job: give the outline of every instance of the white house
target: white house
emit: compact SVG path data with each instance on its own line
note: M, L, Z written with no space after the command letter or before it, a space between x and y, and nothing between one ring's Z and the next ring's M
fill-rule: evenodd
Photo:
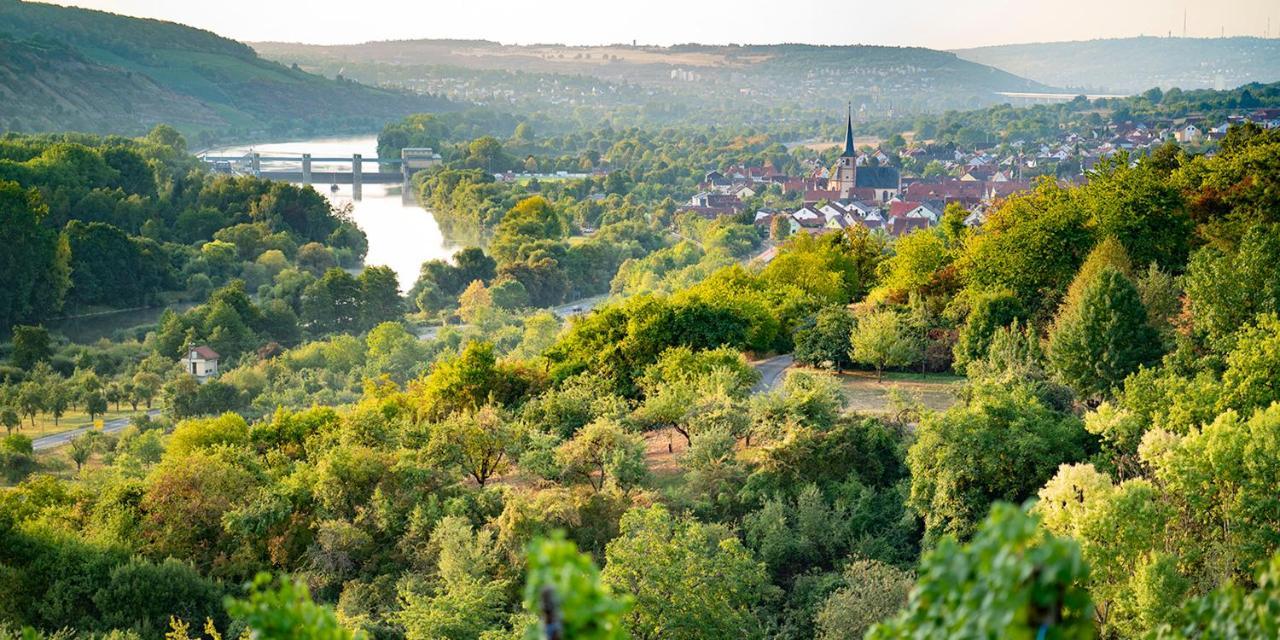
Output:
M182 361L185 370L200 381L204 381L218 374L219 354L207 346L202 345L190 348Z

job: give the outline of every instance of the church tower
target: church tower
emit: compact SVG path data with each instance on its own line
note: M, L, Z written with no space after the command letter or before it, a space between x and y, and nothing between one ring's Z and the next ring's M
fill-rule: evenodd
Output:
M851 102L847 112L846 132L843 152L836 165L829 183L828 189L838 191L841 199L850 199L856 184L856 153L852 128Z

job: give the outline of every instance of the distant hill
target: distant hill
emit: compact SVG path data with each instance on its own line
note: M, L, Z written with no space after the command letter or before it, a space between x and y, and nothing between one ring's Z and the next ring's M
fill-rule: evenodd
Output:
M379 128L385 121L410 113L449 107L447 101L322 77L262 59L250 47L209 32L169 22L132 18L103 12L8 0L0 0L0 131L77 130L104 133L136 134L164 121L189 133L211 134L300 133Z
M1046 85L944 52L929 49L871 46L820 46L803 44L722 46L689 44L669 47L627 46L506 45L490 41L460 40L411 40L328 46L265 42L250 44L265 57L328 75L341 70L345 76L383 85L434 89L459 98L481 94L478 100L508 101L512 83L521 83L517 92L538 94L549 104L580 106L598 104L625 93L629 103L672 100L695 107L680 113L691 116L734 109L760 112L766 109L842 110L847 100L881 117L887 112L925 112L990 105L1002 101L997 91L1046 91ZM583 88L581 78L591 78L597 84ZM521 77L495 76L499 72Z
M1251 82L1267 83L1280 80L1280 40L1249 37L1216 38L1212 39L1138 37L1132 38L995 46L954 51L963 59L999 68L1046 84L1098 92L1137 93L1156 86L1166 89L1177 86L1183 89L1232 88Z

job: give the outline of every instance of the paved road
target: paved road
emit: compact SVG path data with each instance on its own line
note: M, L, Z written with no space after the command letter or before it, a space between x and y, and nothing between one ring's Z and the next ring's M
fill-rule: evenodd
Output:
M92 425L81 428L49 435L38 438L33 441L33 449L37 451L52 449L68 444L76 437L93 429ZM104 422L102 433L114 433L122 430L130 424L131 417L124 417ZM160 415L159 409L152 409L146 413L153 417Z
M783 380L786 370L793 364L794 360L792 354L784 354L753 363L753 367L761 374L761 379L752 390L752 395L769 391L776 387Z

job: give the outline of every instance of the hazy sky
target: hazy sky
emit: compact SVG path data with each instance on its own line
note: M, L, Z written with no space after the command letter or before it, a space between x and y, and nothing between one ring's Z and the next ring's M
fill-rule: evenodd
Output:
M512 43L606 44L638 40L641 44L802 42L820 44L880 44L956 48L994 44L1182 33L1184 8L1188 36L1263 35L1270 18L1273 38L1280 30L1280 0L872 0L542 0L61 0L57 3L182 22L244 41L272 40L317 43L349 43L376 40L423 38L480 38Z

